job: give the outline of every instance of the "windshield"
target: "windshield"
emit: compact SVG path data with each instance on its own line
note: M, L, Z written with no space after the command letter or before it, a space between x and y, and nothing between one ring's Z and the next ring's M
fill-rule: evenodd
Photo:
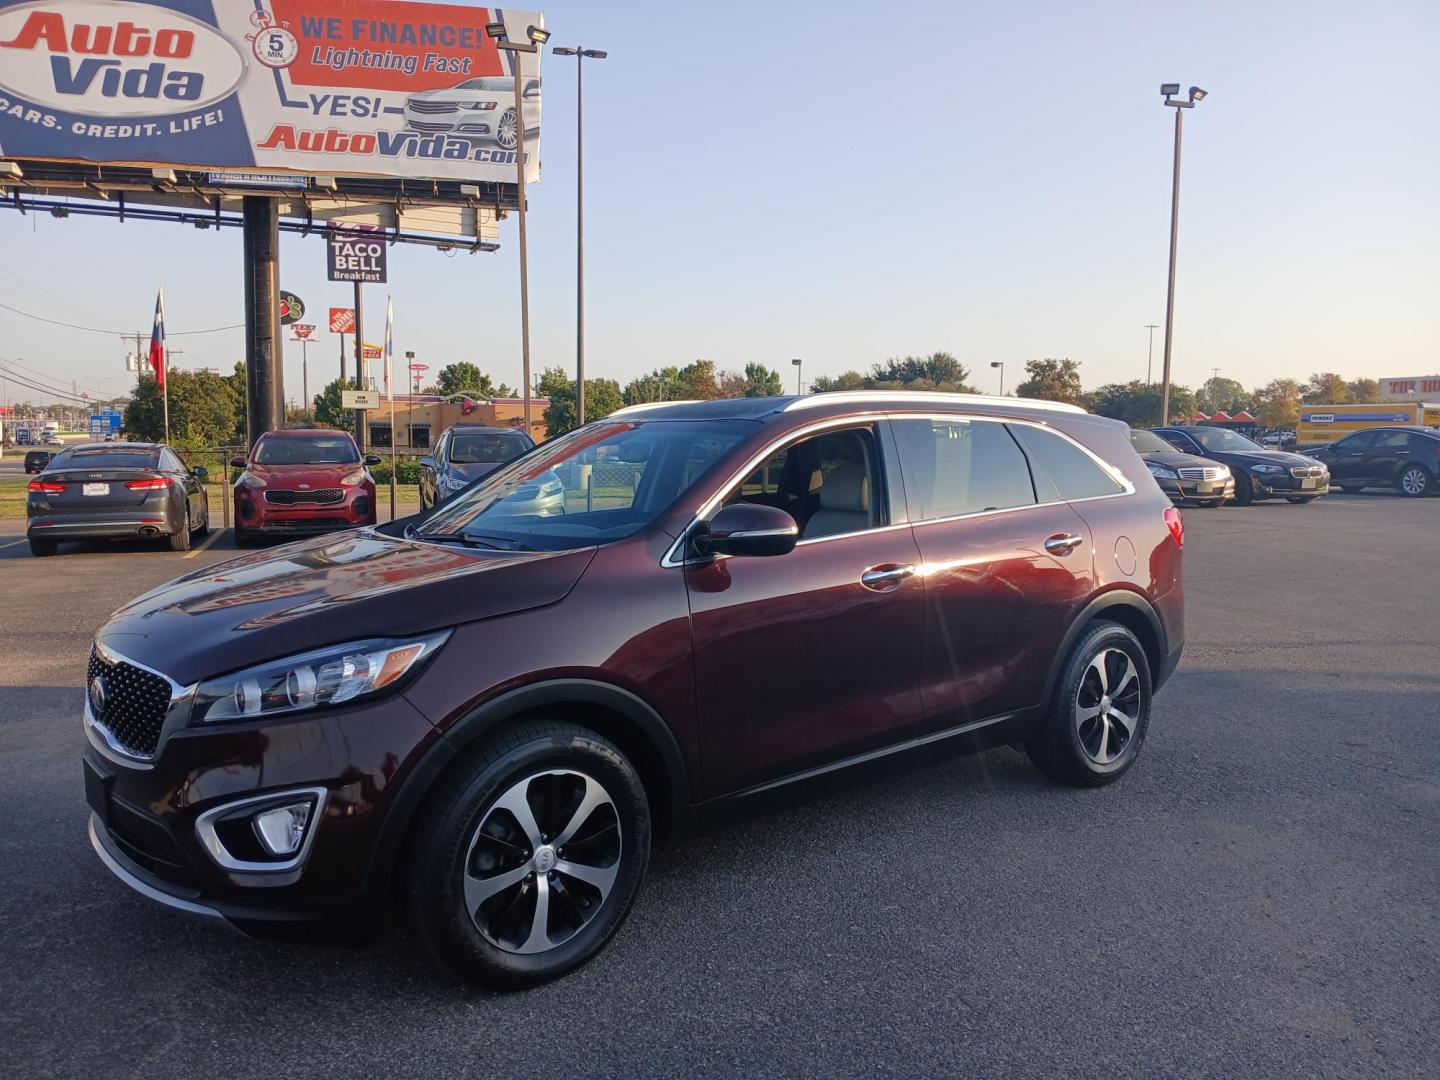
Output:
M254 461L266 465L336 464L351 464L360 462L357 446L350 437L344 434L332 436L287 436L262 438L256 447Z
M497 470L436 511L410 534L415 537L463 540L498 549L557 550L610 542L630 535L651 522L703 476L723 456L758 427L753 421L599 421L545 444L512 465Z
M1156 435L1152 431L1132 429L1130 435L1132 444L1137 453L1144 454L1159 452L1175 453L1175 448Z
M49 461L52 469L74 468L79 469L127 468L136 469L154 469L159 461L156 450L145 448L137 448L132 450L105 449L101 450L69 450L58 453Z
M453 437L448 459L455 464L503 463L518 457L529 449L531 444L523 435L486 433L482 434L458 434Z
M1257 444L1245 437L1227 429L1205 427L1187 429L1187 433L1206 450L1225 452L1239 452L1252 451L1261 449Z

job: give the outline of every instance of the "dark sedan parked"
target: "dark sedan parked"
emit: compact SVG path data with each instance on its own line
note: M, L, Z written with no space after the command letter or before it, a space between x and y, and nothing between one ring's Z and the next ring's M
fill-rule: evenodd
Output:
M54 455L54 451L46 450L32 450L26 453L24 460L24 474L37 474L44 471Z
M1328 492L1330 473L1324 464L1300 454L1265 449L1242 435L1223 428L1203 426L1174 426L1156 429L1155 434L1180 451L1210 458L1229 467L1235 482L1234 502L1238 505L1248 505L1255 501L1282 497L1293 503L1308 503Z
M442 435L431 455L420 460L419 500L422 510L439 505L471 483L532 449L535 444L525 433L513 429L462 424L453 426Z
M1234 497L1235 484L1229 467L1211 459L1179 451L1150 430L1131 430L1132 445L1163 492L1176 504L1187 500L1201 507L1218 507L1225 501Z
M1307 451L1307 455L1327 466L1335 483L1348 493L1357 492L1366 487L1392 487L1408 497L1420 497L1435 491L1440 483L1440 430L1416 427L1393 427L1363 430L1352 434L1330 445Z
M167 537L171 551L189 550L192 535L204 535L209 525L204 468L189 469L169 447L146 443L98 443L71 447L54 456L45 472L28 483L27 535L33 556L53 556L61 540Z

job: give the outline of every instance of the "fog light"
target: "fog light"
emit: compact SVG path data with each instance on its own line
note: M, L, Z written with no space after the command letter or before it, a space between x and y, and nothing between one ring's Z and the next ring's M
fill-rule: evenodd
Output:
M270 855L280 857L292 855L299 850L311 812L312 803L306 801L268 809L256 815L253 820L254 830L262 845Z

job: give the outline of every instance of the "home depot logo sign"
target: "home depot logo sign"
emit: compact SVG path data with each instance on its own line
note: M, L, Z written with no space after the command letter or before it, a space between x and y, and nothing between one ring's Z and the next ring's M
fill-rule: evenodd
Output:
M227 96L235 87L244 71L243 57L215 28L177 12L147 4L117 5L99 0L67 0L63 3L23 3L0 13L0 84L34 102L71 112L106 117L161 115L204 107ZM116 18L123 9L127 18Z

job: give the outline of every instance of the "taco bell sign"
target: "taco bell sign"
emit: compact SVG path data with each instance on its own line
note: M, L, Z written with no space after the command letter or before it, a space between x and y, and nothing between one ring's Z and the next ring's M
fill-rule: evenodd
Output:
M330 281L373 283L385 283L387 279L387 249L383 233L356 229L340 229L331 233L328 243L328 276Z

